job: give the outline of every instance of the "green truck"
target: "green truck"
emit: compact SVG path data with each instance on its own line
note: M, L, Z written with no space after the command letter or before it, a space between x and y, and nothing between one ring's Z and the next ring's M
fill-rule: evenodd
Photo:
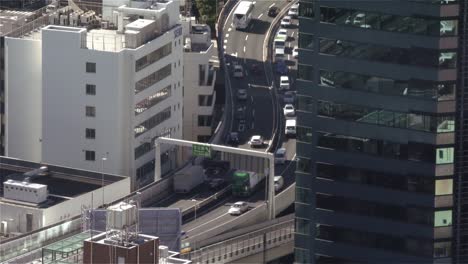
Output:
M260 182L265 178L265 174L259 174L254 172L242 171L237 171L233 173L232 188L232 192L234 196L241 197L247 197L251 195L258 187Z

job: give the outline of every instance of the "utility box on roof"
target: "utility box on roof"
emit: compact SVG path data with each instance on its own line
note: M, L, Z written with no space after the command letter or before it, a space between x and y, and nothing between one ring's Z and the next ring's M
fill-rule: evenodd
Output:
M48 193L47 189L47 185L25 182L17 181L13 180L9 180L3 183L4 198L14 200L32 203L38 204L43 202L47 200Z

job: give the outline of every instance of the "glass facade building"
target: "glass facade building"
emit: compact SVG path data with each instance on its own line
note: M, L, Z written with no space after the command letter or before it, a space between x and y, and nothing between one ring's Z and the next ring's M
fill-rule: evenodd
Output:
M468 175L464 175L464 145L468 146L468 133L463 132L468 125L464 112L468 113L468 100L463 95L468 93L468 73L465 10L468 1L432 0L355 1L351 0L300 0L299 17L299 55L297 77L297 138L295 263L430 263L447 261L457 263L468 262L468 238L463 232L468 226L468 201L464 204L468 196Z

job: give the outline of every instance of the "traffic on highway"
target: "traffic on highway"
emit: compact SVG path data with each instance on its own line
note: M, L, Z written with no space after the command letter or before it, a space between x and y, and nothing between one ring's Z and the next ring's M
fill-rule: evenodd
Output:
M297 33L298 23L297 18L298 6L297 2L277 1L240 1L230 12L223 26L221 43L226 67L225 78L228 78L226 90L228 99L232 101L232 123L223 144L239 148L274 153L275 163L274 187L275 193L280 193L294 183L296 122L294 82L296 77L296 65ZM174 175L174 192L163 200L153 204L152 207L165 207L180 208L183 212L189 208L193 209L183 220L183 236L181 237L185 252L197 248L196 242L201 235L244 215L251 210L265 203L267 186L266 173L248 170L241 166L237 168L227 161L223 161L219 155L211 159L207 158L199 164L193 164L181 170ZM213 196L217 199L208 206L200 206L204 201ZM189 181L187 175L192 175Z

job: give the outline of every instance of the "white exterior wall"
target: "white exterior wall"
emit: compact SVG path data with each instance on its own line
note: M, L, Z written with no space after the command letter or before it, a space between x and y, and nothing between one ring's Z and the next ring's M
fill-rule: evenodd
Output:
M80 195L70 200L64 201L56 205L43 209L20 205L0 202L0 221L8 221L8 231L24 233L26 232L26 215L29 213L33 214L33 230L41 228L81 214L82 205L83 205L89 208L97 208L102 205L102 187L91 192ZM108 185L104 187L105 204L119 199L131 194L130 186L131 182L130 178L125 178L117 182Z
M211 127L206 127L198 126L198 115L213 115L214 101L215 103L216 97L214 91L214 86L216 78L216 73L211 86L199 86L199 65L206 65L206 79L208 75L208 67L211 56L216 54L214 43L204 52L184 52L184 65L185 69L184 76L184 107L183 128L184 126L183 137L186 140L197 141L200 135L210 136L212 133ZM213 95L213 102L211 106L199 106L198 95Z
M82 33L59 30L47 29L42 31L43 52L43 136L42 161L48 163L94 171L101 171L101 158L107 155L107 160L104 164L106 173L122 175L130 175L129 149L127 144L128 130L124 129L130 127L130 121L123 112L125 100L130 100L124 90L128 88L128 83L124 79L124 53L115 53L90 50L80 48ZM96 128L96 139L85 139L85 128ZM96 106L96 117L86 117L85 112L85 106ZM85 150L96 151L96 161L85 161ZM85 87L87 83L96 85L96 95L87 95ZM86 62L96 62L96 73L86 73Z
M134 139L134 149L145 142L149 142L156 136L164 135L164 132L170 130L170 136L174 138L182 138L182 131L183 87L183 65L182 36L175 37L175 32L181 27L176 27L154 40L134 50L134 55L135 61L162 47L168 43L172 43L172 50L171 54L159 60L139 71L135 73L134 82L136 82L171 63L171 75L156 83L135 95L134 102L134 106L142 100L168 86L171 85L171 96L158 104L134 117L134 127L170 106L171 108L171 117L157 126ZM155 155L154 151L150 151L140 157L135 162L135 169L154 159ZM172 146L166 145L162 145L161 154L167 150Z
M41 145L42 123L41 117L42 107L42 93L41 84L42 80L41 69L42 58L41 47L41 41L5 38L5 98L6 96L5 105L5 123L5 152L6 156L16 157L21 159L40 162L41 158Z

